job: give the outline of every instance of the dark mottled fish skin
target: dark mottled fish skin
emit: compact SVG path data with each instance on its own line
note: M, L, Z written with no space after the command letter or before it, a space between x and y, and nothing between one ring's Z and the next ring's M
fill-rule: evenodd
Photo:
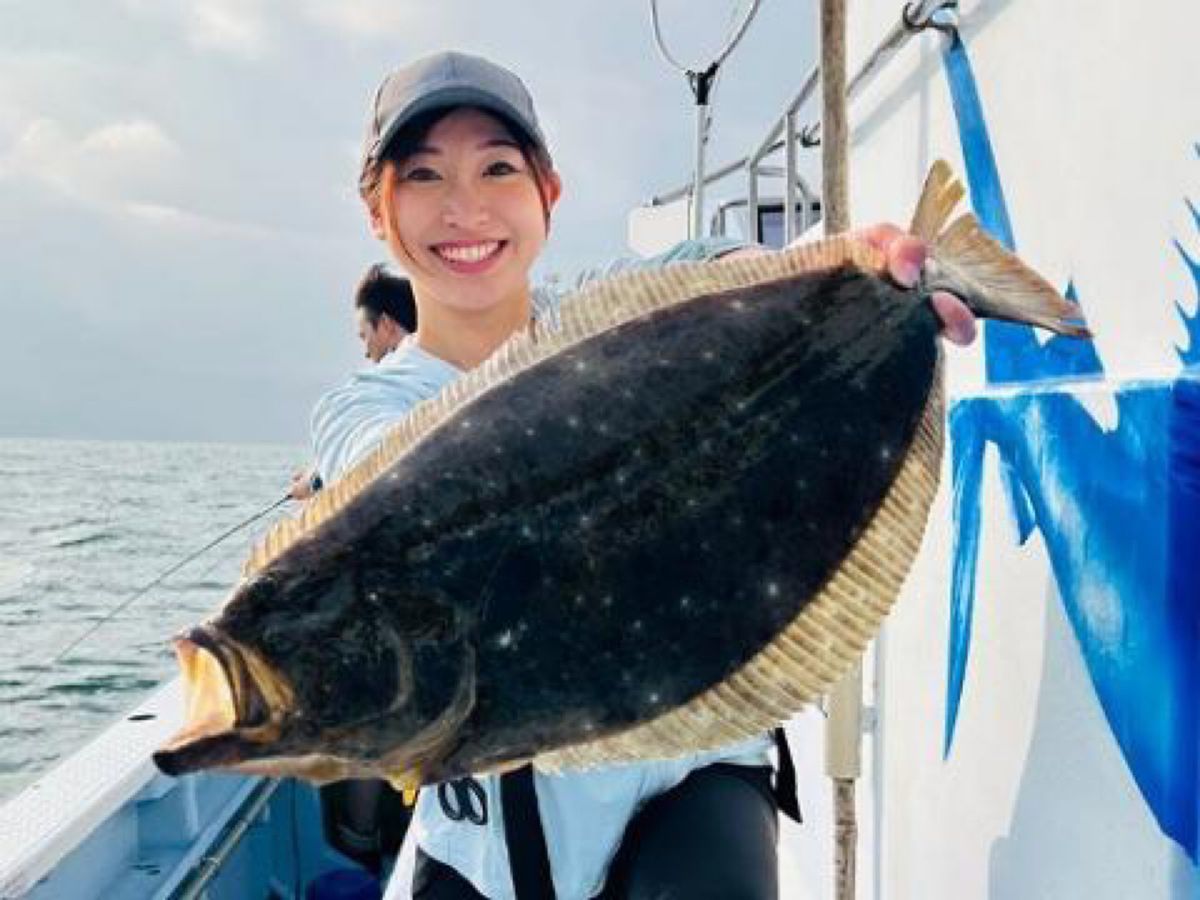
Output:
M936 318L920 297L859 270L846 268L687 301L601 333L503 383L429 435L353 504L246 584L210 627L257 651L293 684L298 708L271 743L229 739L228 759L325 753L367 761L378 759L435 721L459 691L474 692L469 714L422 767L423 781L442 780L626 728L680 704L722 680L767 644L836 569L889 489L924 408L937 365ZM213 764L167 754L157 759L167 771Z

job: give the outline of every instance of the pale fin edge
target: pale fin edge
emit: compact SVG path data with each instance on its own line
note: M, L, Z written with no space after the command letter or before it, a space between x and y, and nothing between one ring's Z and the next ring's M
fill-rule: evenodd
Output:
M931 244L941 232L953 211L965 194L965 189L959 180L955 177L949 164L944 159L938 159L933 164L926 178L910 228L910 233Z
M849 236L838 236L782 252L706 263L679 264L653 271L627 273L593 284L565 299L559 311L560 329L549 330L536 325L510 338L490 358L434 397L420 404L395 425L379 445L312 500L298 517L277 523L255 548L243 567L244 578L259 572L347 506L378 479L387 468L466 405L530 366L608 329L699 296L748 287L785 278L852 265L867 271L882 271L884 260L881 251Z
M932 388L911 446L891 487L858 541L837 570L788 627L730 677L677 709L618 734L549 752L533 759L538 770L554 772L653 759L664 759L715 749L763 734L794 715L824 693L852 667L865 650L896 599L920 547L928 515L939 482L944 432L944 406L940 350Z

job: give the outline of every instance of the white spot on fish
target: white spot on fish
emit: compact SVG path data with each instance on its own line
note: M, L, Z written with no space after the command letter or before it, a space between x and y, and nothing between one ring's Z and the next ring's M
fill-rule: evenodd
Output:
M581 528L586 528L590 526L591 522L591 518L587 514L579 515L578 523Z
M378 601L378 594L375 592L368 592L368 599L373 602Z
M471 428L472 424L469 419L465 419L460 423L460 427L465 430Z
M885 446L880 449L880 456L881 460L885 461L889 461L892 457L892 451L890 447Z
M508 649L513 643L514 636L512 630L508 629L499 634L496 639L496 645L502 649Z
M535 437L535 430L531 428L526 428L525 431L526 436L531 437Z
M745 305L743 301L739 300L732 300L729 305L732 309L739 311L743 311L745 309Z
M574 604L577 606L581 606L584 604L585 598L583 594L577 594L574 598Z
M711 350L705 350L702 354L702 358L706 361L713 361L715 358L715 353Z
M575 367L576 371L582 372L587 369L587 365L585 361L580 360L575 363Z
M650 704L658 704L660 701L660 697L659 693L655 692L649 693L647 698Z
M613 600L612 595L607 595L601 600L601 605L607 608L612 606Z
M570 428L577 428L579 425L579 421L578 417L574 416L569 416L567 419L567 423Z
M532 529L527 525L523 525L521 529L521 533L523 537L528 538L532 538L533 534Z
M635 619L631 624L632 630L640 632L643 628L643 622L639 619Z
M682 596L679 601L679 605L680 609L688 609L691 603L690 597L686 596Z
M773 598L778 597L780 591L779 586L776 582L768 582L766 586L766 592L769 597Z

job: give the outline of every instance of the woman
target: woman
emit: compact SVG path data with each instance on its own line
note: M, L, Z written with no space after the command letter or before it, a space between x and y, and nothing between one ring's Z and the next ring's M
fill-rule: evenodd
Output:
M376 92L370 113L360 185L372 228L413 283L420 327L377 367L321 398L312 423L320 473L327 481L337 477L374 446L407 411L486 359L504 340L536 319L553 323L558 296L530 286L530 272L548 237L551 215L562 191L529 95L517 77L484 59L445 52L391 73ZM769 738L765 737L688 758L548 776L526 770L499 778L481 777L422 791L414 819L419 852L412 893L416 898L628 898L659 897L766 898L776 896L776 811L770 784ZM886 251L893 278L910 285L924 259L924 246L889 225L863 233ZM723 239L685 242L664 256L632 265L653 266L763 250ZM970 342L974 319L962 304L945 294L934 300L952 339Z

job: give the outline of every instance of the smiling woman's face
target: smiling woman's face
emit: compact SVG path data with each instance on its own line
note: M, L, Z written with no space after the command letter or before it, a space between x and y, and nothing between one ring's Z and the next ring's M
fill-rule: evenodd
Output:
M558 180L552 172L544 177L547 204L545 208L537 176L508 129L497 119L481 111L463 107L438 120L412 154L393 164L383 180L384 195L378 229L412 281L420 303L435 303L463 311L484 311L500 305L528 302L528 273L546 241L546 210L558 197Z

